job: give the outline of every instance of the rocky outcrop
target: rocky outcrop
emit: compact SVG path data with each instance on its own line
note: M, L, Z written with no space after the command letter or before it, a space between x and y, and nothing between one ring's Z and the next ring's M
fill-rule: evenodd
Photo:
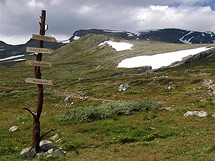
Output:
M57 134L49 138L50 140L42 140L40 143L40 150L42 150L38 153L36 153L36 150L32 148L25 148L21 151L20 155L21 154L23 158L32 158L36 157L40 158L41 157L46 158L52 156L62 156L66 155L66 151L61 147L58 147L54 146L53 142L59 142L60 140L59 135ZM50 141L51 139L53 141Z
M203 117L207 117L209 114L207 112L203 111L187 111L184 115L185 117L190 116Z
M118 89L119 93L120 92L127 91L125 90L132 88L126 83L122 84L121 84Z
M176 85L172 82L170 82L166 84L165 89L172 90L170 89L175 89L176 87Z
M185 64L193 63L205 58L211 56L215 53L215 50L213 49L203 52L197 54L192 56L193 55L186 56L188 57L184 57L182 61L178 61L173 63L170 65L166 67L163 68L168 68L180 66L180 65Z

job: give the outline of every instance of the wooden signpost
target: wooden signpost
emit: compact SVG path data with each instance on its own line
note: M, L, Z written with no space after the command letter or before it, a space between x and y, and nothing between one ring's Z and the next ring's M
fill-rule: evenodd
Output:
M34 34L32 34L32 39L45 41L50 42L56 42L56 39L53 37L46 36Z
M40 117L42 110L44 93L43 90L43 85L53 85L53 81L49 80L41 79L41 71L40 67L51 67L53 63L42 61L42 53L53 53L52 49L43 48L43 42L46 41L52 42L56 42L56 39L53 37L44 36L45 34L46 27L45 23L46 15L46 11L44 10L43 9L40 18L41 18L40 27L40 34L38 35L34 34L32 35L32 39L34 39L39 40L38 47L39 48L28 47L26 48L26 52L34 52L39 54L35 54L36 58L36 60L35 61L27 60L25 63L28 65L34 66L34 72L35 78L26 78L25 81L27 83L37 84L38 92L38 101L37 105L36 112L32 112L29 108L23 108L26 110L30 112L34 119L33 126L33 134L32 149L36 151L38 154L40 149L39 145L40 141L42 138L44 136L55 129L47 131L42 137L40 134Z
M25 81L27 83L37 84L46 85L53 85L53 81L51 80L35 79L33 78L26 78Z
M24 63L27 65L34 66L39 66L48 67L52 67L52 63L51 62L41 61L34 61L28 60Z
M53 49L41 48L40 48L26 47L26 52L30 52L39 53L46 53L50 54L54 52Z

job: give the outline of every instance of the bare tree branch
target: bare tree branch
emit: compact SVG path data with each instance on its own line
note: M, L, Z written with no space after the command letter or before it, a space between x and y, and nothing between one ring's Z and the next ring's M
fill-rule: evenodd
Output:
M33 112L29 109L27 108L23 108L26 110L30 113L31 113L31 114L34 118L35 120L36 118L36 113Z
M41 141L43 137L44 137L51 132L56 130L56 128L55 128L53 129L52 129L48 131L40 137L40 139Z

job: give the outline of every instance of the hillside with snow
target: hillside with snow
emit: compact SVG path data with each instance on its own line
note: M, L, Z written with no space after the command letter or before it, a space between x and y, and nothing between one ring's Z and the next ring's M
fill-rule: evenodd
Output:
M89 34L106 34L115 36L120 37L127 40L133 40L138 39L143 40L160 41L174 43L194 44L214 43L215 43L215 35L213 32L207 31L203 32L195 31L184 30L180 29L169 28L167 29L151 30L139 31L136 33L134 33L126 31L115 30L99 29L91 29L81 30L75 31L70 39L70 41L76 40L78 36L79 37Z
M136 33L134 33L127 31L116 30L104 29L89 29L87 30L79 30L74 32L72 36L67 42L62 43L50 43L46 42L44 43L46 48L58 49L59 48L66 45L70 40L70 42L79 40L82 37L88 34L102 34L120 38L131 41L134 40L138 40L157 41L173 43L184 44L205 44L215 43L215 34L212 32L207 31L207 32L190 31L186 30L176 29L166 29L154 30L140 31ZM0 41L0 62L13 62L22 61L26 60L29 56L25 51L26 46L27 47L35 47L37 46L37 42L33 40L29 40L26 44L16 45L10 45ZM105 44L114 46L114 43L108 40Z
M133 68L145 66L151 66L153 70L154 69L158 69L164 67L166 67L174 63L175 62L181 61L185 58L189 56L192 56L202 52L205 51L212 49L214 47L207 48L209 47L200 47L202 48L197 48L193 49L185 50L178 51L166 53L162 53L149 56L139 56L131 58L127 58L123 60L118 64L118 68Z

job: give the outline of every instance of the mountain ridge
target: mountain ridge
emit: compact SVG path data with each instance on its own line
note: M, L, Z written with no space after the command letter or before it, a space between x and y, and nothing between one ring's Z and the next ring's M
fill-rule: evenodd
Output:
M78 39L83 36L90 34L103 34L121 38L127 40L137 40L158 41L179 44L200 44L204 43L208 44L211 43L215 43L215 34L212 32L203 32L193 31L178 29L163 29L155 30L141 31L138 33L134 33L127 31L116 30L104 29L89 29L85 30L78 30L73 33L72 37L69 38L70 42L74 41ZM25 43L26 44L16 45L11 45L6 43L2 41L0 41L0 63L4 62L13 61L22 61L28 58L29 56L30 55L25 52L26 47L37 47L38 43L36 40L34 40L30 39L30 40ZM44 42L44 47L47 48L57 49L67 44L63 43L54 43ZM20 59L15 59L18 58Z
M153 30L141 31L137 32L139 33L134 33L127 31L114 30L104 29L89 29L83 30L85 29L78 30L74 32L72 37L68 40L73 41L77 39L77 38L91 33L98 34L108 34L116 36L123 38L127 40L138 39L145 40L160 41L172 43L176 43L193 44L212 43L215 43L215 35L214 33L210 31L202 32L197 31L187 30L172 28L168 28L164 29Z

